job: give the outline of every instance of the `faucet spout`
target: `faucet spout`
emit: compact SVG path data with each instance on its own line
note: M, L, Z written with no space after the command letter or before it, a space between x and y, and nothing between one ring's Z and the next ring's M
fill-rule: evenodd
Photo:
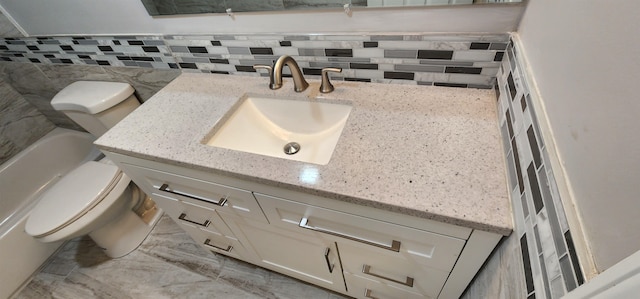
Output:
M288 66L291 72L293 78L294 84L294 90L297 92L301 92L305 90L309 85L305 79L296 61L292 57L287 55L283 55L275 62L272 71L273 83L269 85L272 90L278 89L282 87L282 73L284 65Z

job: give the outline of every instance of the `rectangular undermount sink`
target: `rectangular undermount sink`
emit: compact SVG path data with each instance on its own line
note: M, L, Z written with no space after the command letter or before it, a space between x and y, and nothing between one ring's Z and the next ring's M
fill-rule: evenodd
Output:
M328 164L351 111L352 106L342 103L325 102L321 100L304 98L298 99L279 98L251 95L245 95L235 107L215 126L210 138L203 141L207 145L263 155L323 165Z

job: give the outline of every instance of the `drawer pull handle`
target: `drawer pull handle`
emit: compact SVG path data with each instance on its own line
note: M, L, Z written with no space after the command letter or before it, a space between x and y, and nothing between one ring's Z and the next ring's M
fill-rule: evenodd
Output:
M335 232L321 228L315 227L308 225L308 218L303 217L299 223L299 227L319 232L336 236L358 242L388 250L395 252L400 252L401 242L393 239L391 245L377 243L370 241Z
M325 260L329 271L329 273L333 273L333 272L335 265L330 262L329 260L330 248L326 248L324 255Z
M371 295L372 291L369 289L365 289L364 296L365 298L378 299L378 298Z
M202 223L197 222L192 220L187 219L186 216L187 216L186 213L181 213L180 217L179 215L179 220L180 220L191 223L197 225L205 227L208 227L210 223L210 221L208 220L206 220Z
M161 191L177 195L182 196L193 199L206 202L211 203L218 206L224 206L227 201L227 198L220 198L217 202L214 200L189 194L173 190L169 190L169 185L165 183L158 189Z
M222 251L229 252L234 248L230 245L226 248L219 247L210 243L211 241L210 239L206 239L203 244L208 246Z
M414 282L414 278L408 277L407 275L406 280L405 282L401 281L382 276L371 272L371 266L369 265L364 264L363 266L362 273L389 281L404 285L409 287L413 287Z

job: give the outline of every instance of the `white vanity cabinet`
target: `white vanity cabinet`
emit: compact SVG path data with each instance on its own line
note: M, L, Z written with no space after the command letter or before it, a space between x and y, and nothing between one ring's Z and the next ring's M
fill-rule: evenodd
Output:
M227 255L357 298L458 298L502 236L466 228L302 193L187 168L107 152L108 157L118 164L174 220L205 248Z

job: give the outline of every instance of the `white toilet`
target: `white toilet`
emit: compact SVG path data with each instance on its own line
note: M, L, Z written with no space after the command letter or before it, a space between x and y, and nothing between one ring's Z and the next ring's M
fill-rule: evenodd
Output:
M99 161L90 161L86 162L64 176L49 189L43 193L38 203L27 220L25 232L42 242L51 242L66 240L87 234L112 258L124 256L138 247L149 233L162 214L161 210L133 183L129 177L110 161L105 158ZM55 109L63 112L97 138L139 106L139 102L135 96L133 87L125 83L86 81L78 81L67 86L52 99L51 104Z

